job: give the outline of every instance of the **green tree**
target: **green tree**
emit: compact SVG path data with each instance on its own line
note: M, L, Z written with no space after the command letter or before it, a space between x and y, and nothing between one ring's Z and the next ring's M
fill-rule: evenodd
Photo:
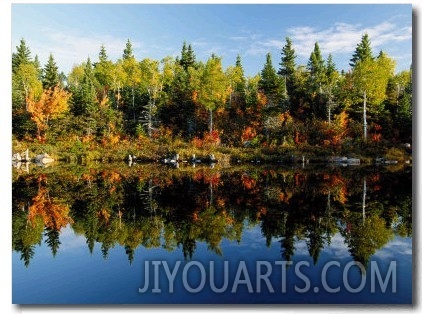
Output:
M278 73L280 75L284 78L285 84L285 89L288 95L289 96L293 94L294 86L294 75L296 68L296 64L295 62L296 56L291 39L288 37L286 37L286 44L283 46L281 54L282 55L281 59L280 66Z
M225 74L229 81L230 92L229 99L229 106L231 106L233 102L244 101L246 79L244 75L244 71L241 62L241 57L237 54L235 66L229 66L226 70Z
M37 77L39 81L42 81L42 71L41 64L39 60L38 55L35 55L33 63L35 68L36 68L37 72Z
M200 76L199 88L197 92L197 101L207 109L209 113L209 132L212 133L213 129L213 111L224 106L229 92L228 83L222 68L221 58L214 55L212 55L207 61Z
M182 48L181 54L181 58L179 62L185 71L188 71L189 67L194 67L196 63L196 58L193 50L191 44L187 45L186 42L184 42Z
M46 89L52 88L59 84L60 82L60 78L57 65L52 54L50 53L48 61L45 66L43 70L42 80L43 88Z
M38 72L36 68L33 63L21 63L16 71L13 75L13 95L18 94L12 98L15 108L21 106L20 104L15 102L23 98L25 105L25 111L28 111L28 98L31 93L36 99L41 95L42 89L42 85L38 78Z
M381 54L379 58L375 59L367 58L362 61L358 61L354 68L352 73L353 87L356 92L363 98L363 136L365 143L367 140L367 101L371 106L371 110L374 115L382 109L380 106L386 97L386 88L389 80L393 75L395 66L395 62L385 54Z
M95 63L94 66L94 74L102 90L102 98L103 98L108 95L108 90L109 90L112 84L112 69L113 65L112 61L109 60L104 45L102 45L100 49L99 56L99 62Z
M31 62L31 52L24 39L22 38L20 41L20 45L16 47L16 52L12 54L12 73L16 73L18 69L21 64L26 64Z
M157 112L157 104L163 88L163 73L160 73L159 65L160 65L158 61L149 59L145 59L140 62L141 81L140 79L141 86L141 90L148 95L148 102L141 118L142 123L146 126L148 135L150 139L152 136L152 132L154 128L155 116Z
M331 54L329 54L327 60L326 64L325 79L322 85L322 93L326 96L327 100L327 115L329 126L331 123L332 110L335 105L334 100L338 83L340 79L340 76L337 70Z
M324 61L317 41L314 46L314 49L311 54L307 64L307 69L310 73L310 87L312 88L311 92L320 92L322 85L326 79L326 69Z
M133 51L132 45L129 39L128 40L126 44L125 48L123 52L123 57L124 61L126 59L134 58L135 57Z
M119 59L115 64L111 64L110 74L111 82L111 87L113 91L113 97L115 102L116 108L117 109L119 109L121 102L121 92L126 81L127 77L126 73L123 68L123 62Z
M135 91L139 86L141 73L138 62L137 62L133 53L132 46L129 39L124 50L122 64L123 69L126 75L126 83L131 95L132 113L133 119L133 123L136 123L137 119L136 115L135 96Z
M272 63L271 54L267 52L266 58L266 62L261 72L261 78L259 82L259 89L263 91L267 98L267 105L274 106L278 104L280 100L282 94L281 89L282 83L274 68Z
M372 52L371 44L370 41L369 36L366 32L362 37L361 41L357 46L354 53L353 54L351 59L349 65L353 68L360 62L367 60L373 60L374 58Z

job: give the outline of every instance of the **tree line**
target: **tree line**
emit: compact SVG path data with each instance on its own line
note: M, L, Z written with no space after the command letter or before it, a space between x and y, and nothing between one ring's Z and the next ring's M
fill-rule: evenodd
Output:
M67 75L59 71L52 53L43 68L37 56L33 57L23 38L12 55L12 119L14 140L32 143L78 143L104 146L137 141L150 142L179 140L200 148L203 144L222 145L229 147L320 147L336 151L349 150L368 145L387 147L398 143L411 142L412 130L412 69L395 73L395 61L381 50L376 56L372 50L369 36L364 33L350 60L350 71L337 70L331 54L324 60L317 41L306 65L296 65L296 53L291 39L287 37L285 44L281 49L278 69L273 65L272 56L268 53L261 72L251 77L245 76L240 55L233 64L223 69L221 57L213 54L204 62L197 60L192 46L184 41L180 56L154 60L149 58L136 60L130 39L126 44L121 58L114 62L108 57L105 45L101 45L97 60L88 59L74 66Z

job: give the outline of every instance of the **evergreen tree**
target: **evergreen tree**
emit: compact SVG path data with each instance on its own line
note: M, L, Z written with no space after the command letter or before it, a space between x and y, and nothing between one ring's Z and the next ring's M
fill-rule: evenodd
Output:
M38 74L37 76L38 80L42 81L42 71L41 64L39 60L38 55L35 55L34 61L33 62L34 66L36 69Z
M16 47L17 52L12 54L12 73L16 73L18 69L21 64L25 64L31 62L31 54L30 50L26 45L26 41L22 38L20 41L20 45Z
M108 89L111 87L113 81L112 74L112 70L113 66L112 61L108 60L108 56L105 48L102 44L100 49L99 56L99 62L95 63L94 68L94 74L96 79L97 79L100 86L99 86L103 93L102 98L103 98L108 95L107 94Z
M104 45L101 45L99 55L99 61L104 63L108 61L108 56L106 52L106 50Z
M195 65L195 55L191 45L190 43L187 47L186 42L184 42L183 45L181 53L180 65L182 66L185 71L188 71L189 66L190 67L194 67Z
M336 67L331 54L329 54L326 62L325 81L324 85L323 86L323 93L326 95L327 99L327 109L328 123L331 124L331 120L332 110L334 106L333 100L334 98L334 93L335 87L339 78L339 74L336 69Z
M369 60L373 60L372 50L370 41L369 37L367 33L365 33L362 37L361 41L357 46L354 53L351 58L350 61L349 65L353 68L356 66L359 61Z
M96 87L95 89L96 81L94 76L92 64L90 58L88 58L86 64L84 71L84 76L82 82L82 93L85 110L92 111L94 110L96 101L97 100L96 93Z
M307 68L310 73L310 77L314 86L320 87L325 77L325 69L324 60L321 54L321 52L318 43L316 42L307 64Z
M286 37L286 43L282 50L282 56L281 60L280 67L278 74L284 77L286 89L287 92L290 96L293 92L294 86L294 75L296 66L295 61L296 56L293 47L291 39L288 37Z
M280 80L272 63L271 54L267 52L266 58L266 62L262 71L261 72L261 78L259 82L259 89L263 91L267 98L269 104L274 105L279 102Z
M236 60L235 67L236 75L239 79L236 83L234 89L237 93L239 93L244 94L245 90L246 79L245 79L243 67L241 63L241 59L240 55L237 55Z
M329 54L327 59L326 72L326 76L328 81L333 77L334 73L336 73L337 72L335 64L333 60L333 58L331 54Z
M134 58L133 50L132 45L129 39L128 40L126 44L126 46L123 53L123 58L124 60L132 58Z
M307 69L309 72L309 76L307 82L307 92L311 105L313 114L319 116L325 115L325 110L323 110L325 106L324 101L322 96L323 92L323 88L326 80L326 70L324 62L318 43L316 42L307 64Z
M51 227L47 227L45 230L44 235L46 237L45 242L50 248L54 258L56 255L58 250L61 243L59 238L60 234L59 230L56 229Z
M57 65L52 54L50 53L48 61L43 70L42 80L43 88L46 89L52 88L60 83L60 78Z

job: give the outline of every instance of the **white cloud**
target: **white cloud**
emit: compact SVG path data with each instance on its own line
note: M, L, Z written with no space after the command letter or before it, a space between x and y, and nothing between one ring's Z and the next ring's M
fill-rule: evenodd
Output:
M121 38L116 38L109 35L104 35L96 34L92 35L88 34L79 34L69 31L61 31L45 28L40 30L43 34L38 38L43 38L43 41L29 42L33 55L38 54L42 66L47 62L49 54L52 53L60 71L66 72L65 74L69 73L73 65L81 63L90 57L93 62L97 60L101 45L104 44L107 54L111 60L116 60L121 57L126 45L127 39ZM131 41L135 56L145 53L142 43L135 41Z
M393 260L398 258L398 256L408 255L412 255L412 242L408 239L397 237L385 245L382 249L378 250L374 255L374 257L377 257L384 260Z
M333 53L346 53L351 55L355 49L357 44L361 41L363 34L368 33L371 42L371 46L374 50L382 48L384 46L411 39L412 37L412 27L407 27L399 28L391 22L387 21L371 27L364 27L359 24L336 23L334 26L324 29L319 29L306 26L294 27L287 30L288 35L292 40L296 53L300 56L308 58L313 49L315 42L318 42L320 48L324 54Z

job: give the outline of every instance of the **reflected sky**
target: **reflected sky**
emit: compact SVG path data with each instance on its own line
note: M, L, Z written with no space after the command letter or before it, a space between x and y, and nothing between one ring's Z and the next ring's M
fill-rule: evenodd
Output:
M169 289L167 278L162 268L160 274L160 287L163 293L152 293L153 285L153 278L151 273L150 287L146 293L139 293L138 289L145 285L144 270L145 261L165 261L173 267L177 261L182 261L181 267L187 263L180 248L170 252L160 248L147 249L143 247L136 248L134 261L130 264L127 259L124 247L118 246L110 249L108 257L105 261L101 254L100 246L97 242L92 254L88 250L84 237L76 235L69 226L62 231L60 252L52 259L50 250L44 243L36 248L36 256L28 269L24 266L17 253L13 252L13 303L32 304L189 304L220 303L224 304L271 303L283 304L288 303L352 304L391 303L406 304L411 303L412 289L412 243L411 238L396 237L371 257L371 261L376 261L380 269L387 267L390 260L397 260L397 293L391 293L391 286L384 294L378 286L375 293L370 293L370 278L369 273L364 288L360 293L351 293L342 286L340 268L332 267L328 274L338 278L329 283L333 287L341 287L340 292L334 294L326 291L321 286L321 274L324 265L334 260L344 265L353 261L340 233L334 234L331 244L322 250L318 263L314 266L304 240L297 241L291 267L286 270L286 293L281 293L281 267L275 267L275 261L280 261L280 244L278 239L274 239L269 247L265 246L265 241L258 226L245 230L240 243L233 241L223 240L221 245L224 256L218 256L207 248L207 243L198 243L193 261L197 261L208 267L210 260L222 270L223 261L229 261L229 286L223 294L216 294L209 288L209 279L200 293L188 293L184 287L180 269L176 278L174 293L168 293ZM256 261L268 261L274 267L270 280L275 292L271 294L263 283L261 294L257 293L255 284L256 272ZM245 285L240 284L235 294L231 292L238 263L243 260L247 263L254 293L248 293ZM294 272L295 265L300 262L308 262L310 266L301 268L302 273L311 280L311 287L307 293L296 293L295 286L304 288L304 282ZM350 268L349 275L361 278L357 269ZM351 280L349 285L357 288L360 282ZM217 275L216 285L221 287L223 282ZM313 290L315 286L321 287L317 294ZM193 282L192 287L198 286L198 282ZM189 274L195 274L194 266Z

